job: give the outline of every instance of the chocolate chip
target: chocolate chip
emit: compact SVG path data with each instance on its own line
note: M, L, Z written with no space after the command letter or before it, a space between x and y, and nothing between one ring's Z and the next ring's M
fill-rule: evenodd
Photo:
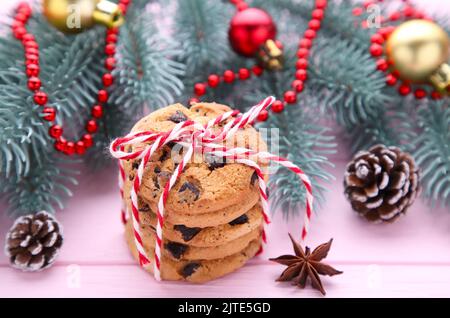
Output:
M258 180L258 176L256 172L256 171L252 174L251 179L251 185L252 185L254 186Z
M248 223L249 219L248 221L248 216L245 214L242 215L234 220L228 223L233 226L236 225L240 225L246 223Z
M197 269L202 265L198 263L188 263L182 270L182 271L181 275L185 278L190 276L194 273L195 273Z
M191 191L195 196L194 201L198 200L200 193L199 189L193 184L189 182L186 182L180 187L179 192L180 193L181 193L187 190Z
M155 177L154 175L152 179L155 187L155 188L159 190L160 189L159 180L158 182L158 177L156 174Z
M139 160L133 161L132 168L133 169L138 169L139 166L141 162L140 158Z
M142 212L149 212L150 210L150 209L149 205L145 203L144 205L143 203L143 205L139 207L139 211Z
M164 161L168 159L170 154L170 151L169 151L165 149L162 150L162 155L160 156L159 161L163 162Z
M178 259L182 258L181 257L186 251L188 247L187 245L182 244L174 242L169 242L164 245L167 250L171 253L174 258Z
M201 230L201 228L197 227L191 228L184 225L176 225L175 224L174 229L180 232L182 236L184 241L189 241L197 235Z
M218 168L224 167L226 164L226 160L225 158L221 158L214 156L210 155L206 155L205 157L205 161L208 165L209 170L212 171Z
M187 116L182 112L178 110L176 112L169 117L169 120L175 123L178 123L183 122L188 120Z

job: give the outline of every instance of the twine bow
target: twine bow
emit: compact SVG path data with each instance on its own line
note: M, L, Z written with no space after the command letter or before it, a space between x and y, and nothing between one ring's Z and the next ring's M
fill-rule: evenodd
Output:
M126 224L126 206L124 202L123 186L125 175L123 160L139 159L140 163L131 190L131 214L135 243L139 256L140 266L147 266L151 263L143 247L138 206L138 197L145 168L152 155L159 149L169 143L174 142L181 145L187 149L163 190L158 202L157 209L156 242L154 250L154 275L157 280L161 280L161 249L162 245L165 205L171 190L195 152L199 151L203 154L222 159L232 158L235 162L243 164L253 168L257 174L264 220L265 224L270 224L267 188L263 172L257 162L258 160L275 161L298 175L306 189L306 211L301 236L303 241L308 232L312 212L313 200L311 182L305 173L297 166L288 160L264 151L260 152L251 149L239 147L231 148L224 147L224 142L233 136L241 128L254 121L261 112L267 108L275 101L275 97L268 97L245 113L241 114L237 111L229 111L211 120L205 125L189 120L176 124L172 130L165 132L155 132L149 131L132 133L124 137L114 140L110 146L110 153L119 160L119 185L123 202L122 211L122 221ZM126 145L146 144L145 148L129 152L124 152ZM231 118L235 118L224 125L218 133L214 133L212 128ZM266 244L266 234L264 228L261 236ZM258 158L254 161L250 158Z

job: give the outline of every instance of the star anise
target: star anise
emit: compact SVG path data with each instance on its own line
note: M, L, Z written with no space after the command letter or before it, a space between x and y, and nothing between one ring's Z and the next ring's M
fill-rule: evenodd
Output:
M344 272L339 271L328 265L321 262L327 255L331 247L332 239L328 242L320 245L311 252L307 246L304 251L300 244L294 240L291 234L288 234L292 242L295 255L283 255L277 258L269 259L272 261L288 266L283 272L277 280L278 281L293 281L293 284L303 288L305 287L308 276L309 277L312 287L316 288L324 295L326 294L321 281L319 275L324 275L333 276Z

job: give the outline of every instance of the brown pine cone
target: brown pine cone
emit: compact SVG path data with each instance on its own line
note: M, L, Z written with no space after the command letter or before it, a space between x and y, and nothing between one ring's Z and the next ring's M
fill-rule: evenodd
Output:
M345 193L354 210L370 221L387 222L391 222L397 219L400 215L404 214L409 206L413 203L419 192L419 173L414 160L409 153L402 152L399 148L393 147L387 147L383 145L377 145L366 151L359 152L347 166L344 181Z
M53 216L43 210L34 215L30 215L19 217L9 231L6 238L6 255L10 258L10 262L13 267L26 271L37 271L42 270L51 266L56 258L63 241L62 230L58 222Z

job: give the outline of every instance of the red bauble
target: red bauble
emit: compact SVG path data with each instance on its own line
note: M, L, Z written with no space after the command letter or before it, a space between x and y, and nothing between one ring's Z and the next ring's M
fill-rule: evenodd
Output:
M257 8L249 8L237 12L232 19L230 23L229 38L230 43L235 52L243 56L250 57L254 56L258 51L262 45L264 45L267 40L275 40L277 30L271 16L264 10Z

